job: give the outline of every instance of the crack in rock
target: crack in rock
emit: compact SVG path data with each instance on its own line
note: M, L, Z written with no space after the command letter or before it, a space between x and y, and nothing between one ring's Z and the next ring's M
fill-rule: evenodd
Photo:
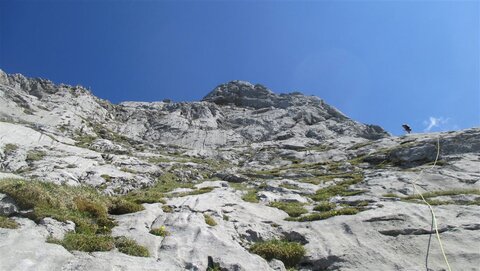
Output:
M427 230L420 228L408 228L406 229L383 230L380 230L379 233L389 236L396 237L400 235L419 235L430 234L435 233L435 230L429 231L431 230ZM441 233L449 231L450 231L457 228L449 225L448 226L441 228L438 229L438 232Z
M405 215L401 214L397 215L390 215L378 217L374 217L366 220L363 221L365 222L372 222L389 221L405 221Z

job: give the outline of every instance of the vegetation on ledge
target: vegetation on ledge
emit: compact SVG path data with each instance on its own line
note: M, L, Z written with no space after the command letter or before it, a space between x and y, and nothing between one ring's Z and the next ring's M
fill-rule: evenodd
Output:
M297 265L301 261L305 254L305 249L300 243L281 240L268 240L270 241L258 242L251 246L250 251L256 254L269 261L273 259L277 259L283 262L286 267L292 267Z
M8 217L2 216L0 216L0 228L14 229L18 228L18 223L16 222L12 219Z

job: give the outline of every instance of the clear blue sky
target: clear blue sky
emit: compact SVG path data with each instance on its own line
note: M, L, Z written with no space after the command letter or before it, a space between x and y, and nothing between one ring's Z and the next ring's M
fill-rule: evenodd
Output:
M460 129L480 126L480 1L352 1L264 2L199 1L18 1L0 0L0 68L9 73L22 73L28 76L46 78L58 83L79 84L91 88L94 94L116 103L128 100L156 101L168 98L177 101L199 100L218 84L237 79L263 84L278 93L296 91L319 96L355 120L366 123L378 124L394 134L402 134L401 123L409 123L416 132Z

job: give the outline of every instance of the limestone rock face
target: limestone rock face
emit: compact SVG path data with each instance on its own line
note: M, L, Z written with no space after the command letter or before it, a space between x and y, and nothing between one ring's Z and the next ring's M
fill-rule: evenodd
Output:
M252 85L251 83L242 81L233 81L226 84L223 84L214 89L213 91L203 98L203 101L213 102L219 105L233 105L241 107L251 107L257 109L269 107L281 107L279 106L287 107L291 105L285 98L283 103L278 102L280 99L272 91L261 85Z
M114 104L96 97L87 89L19 75L8 75L0 70L0 213L3 221L15 221L19 227L15 229L0 228L0 270L205 270L213 265L223 270L326 270L447 270L435 236L427 248L431 233L431 214L413 187L413 183L435 209L440 237L453 270L479 270L480 216L480 128L441 133L415 134L399 137L391 136L378 126L358 123L318 98L297 93L278 94L261 85L235 81L220 85L198 102L126 102ZM110 215L116 224L111 233L114 238L123 236L133 239L149 251L150 257L129 256L116 249L105 252L68 251L62 246L46 242L51 237L58 239L75 230L74 222L54 220L55 215L34 219L31 209L26 211L1 187L5 179L21 179L24 186L33 180L73 186L88 185L103 193L128 201L133 193L154 190L159 202L143 204L144 210L128 214ZM252 244L274 239L299 243L306 253L293 263L278 253L265 259L252 252ZM164 227L169 233L164 236L153 235L150 230Z

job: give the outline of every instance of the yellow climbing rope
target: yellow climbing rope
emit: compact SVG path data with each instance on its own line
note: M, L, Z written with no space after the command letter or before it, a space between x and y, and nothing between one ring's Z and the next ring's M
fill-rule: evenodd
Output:
M413 184L414 189L415 193L419 194L422 200L428 207L429 208L432 215L433 224L438 242L445 262L449 271L451 271L451 267L450 266L443 246L438 229L437 220L433 209L431 205L430 205L419 191L416 184L417 182L423 174L424 170L426 169L422 169L416 179L414 179ZM433 164L428 170L432 170L436 165L439 157L440 151L440 145L439 136L437 139L437 152L435 160Z

